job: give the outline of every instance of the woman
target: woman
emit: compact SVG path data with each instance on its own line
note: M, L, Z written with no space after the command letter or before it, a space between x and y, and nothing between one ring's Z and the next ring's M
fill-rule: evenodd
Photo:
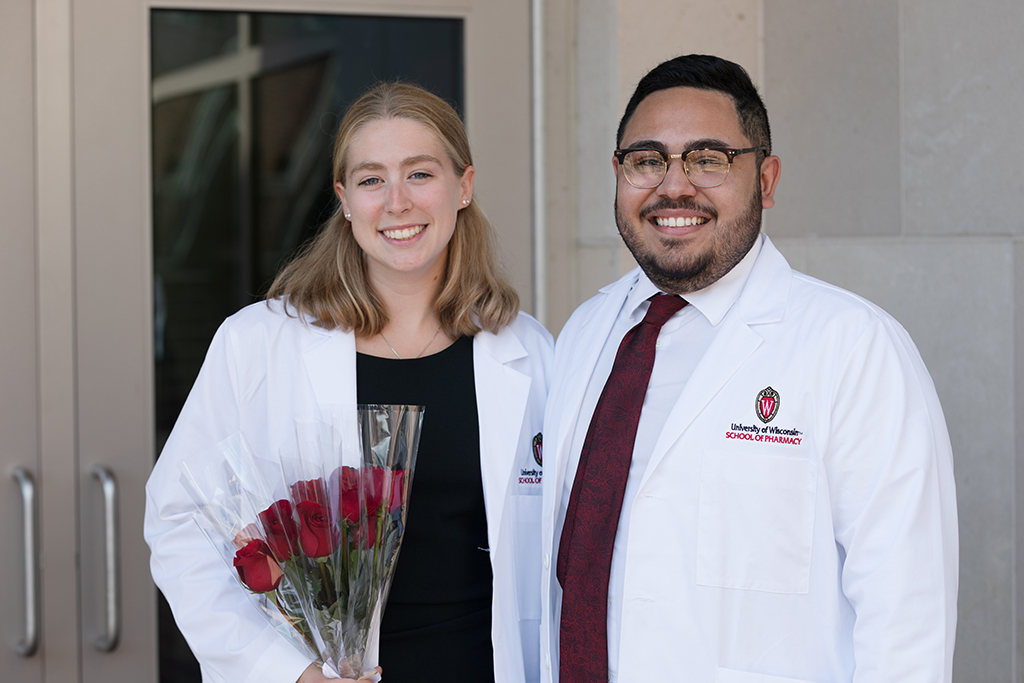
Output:
M288 438L292 415L317 414L318 406L352 403L398 403L426 405L405 537L382 626L380 660L387 683L440 680L513 682L538 679L539 547L533 538L540 511L540 435L551 355L552 337L534 319L518 311L518 295L496 272L489 224L473 199L474 170L464 129L453 109L434 95L407 84L384 84L363 95L348 111L337 134L333 166L339 209L308 247L277 276L265 303L250 306L228 319L217 333L195 385L147 485L146 537L153 551L152 570L203 669L204 681L322 681L320 670L263 622L190 519L193 505L178 481L178 462L240 430L256 449L274 449Z

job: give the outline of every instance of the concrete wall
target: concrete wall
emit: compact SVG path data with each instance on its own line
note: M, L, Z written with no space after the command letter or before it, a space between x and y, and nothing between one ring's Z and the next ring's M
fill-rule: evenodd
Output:
M763 0L548 0L546 7L546 97L549 183L548 206L548 326L556 334L577 305L594 294L599 288L637 266L618 234L612 217L615 181L611 163L618 121L639 79L660 62L685 53L714 53L743 65L757 84L763 87Z
M763 89L783 170L775 208L765 214L765 227L794 267L864 295L892 313L910 331L930 369L945 410L954 450L961 536L961 576L954 678L958 683L1022 681L1024 593L1016 567L1024 548L1024 524L1019 524L1024 478L1015 465L1024 437L1015 424L1024 406L1024 351L1017 351L1015 334L1024 329L1024 176L1018 170L1024 147L1017 110L1024 108L1024 51L1020 47L1024 8L1020 0L679 0L566 0L555 3L564 13L563 31L580 31L569 39L578 73L569 77L573 95L563 102L575 146L575 181L557 229L560 286L552 287L549 325L556 333L573 307L634 264L615 232L612 214L613 184L609 161L617 119L639 76L662 59L686 52L713 52L744 64Z
M549 247L548 326L556 333L577 305L636 265L617 233L613 218L614 180L611 162L618 120L639 78L659 62L686 52L714 52L744 65L759 83L761 76L761 0L549 0L546 6L547 69L548 163L551 190L548 196ZM558 189L567 193L560 199ZM559 180L568 173L570 180Z
M764 0L764 88L778 152L784 160L777 207L769 213L768 230L795 267L864 295L895 315L914 337L931 372L944 407L954 450L961 536L960 612L953 678L962 683L1020 680L1016 559L1016 501L1023 490L1015 480L1017 395L1022 383L1014 345L1022 280L1020 258L1024 185L1018 168L1024 145L1014 111L1024 105L1020 84L1024 63L1019 37L1024 24L1024 4L1014 1L896 0Z

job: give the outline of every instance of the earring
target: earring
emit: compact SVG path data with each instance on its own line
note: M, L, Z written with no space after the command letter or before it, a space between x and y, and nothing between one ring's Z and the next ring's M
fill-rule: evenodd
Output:
M349 213L345 213L344 216L347 219L351 219L351 214Z
M471 201L467 199L463 199L462 201L462 205L465 206L467 206L470 202Z

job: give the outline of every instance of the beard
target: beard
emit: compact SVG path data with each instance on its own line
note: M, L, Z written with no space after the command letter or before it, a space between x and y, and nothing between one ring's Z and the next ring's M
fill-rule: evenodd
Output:
M680 200L663 199L640 210L639 222L654 211L677 209L698 211L710 216L716 223L710 244L703 252L689 253L689 240L655 235L658 244L653 249L641 236L642 225L633 222L619 210L617 197L615 203L616 223L621 237L648 278L662 291L680 295L706 288L727 274L749 251L760 232L762 213L760 186L756 185L746 210L729 223L718 223L718 214L713 207L702 205L688 197Z

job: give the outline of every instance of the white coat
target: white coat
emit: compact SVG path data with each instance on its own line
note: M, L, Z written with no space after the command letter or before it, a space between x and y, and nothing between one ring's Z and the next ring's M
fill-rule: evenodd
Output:
M194 504L179 481L179 462L241 431L254 449L274 452L290 438L293 416L320 416L319 406L356 404L356 351L354 335L340 330L328 331L283 315L279 302L252 304L224 322L215 336L202 369L148 482L145 536L152 550L151 567L154 579L169 600L176 621L200 663L204 682L292 683L311 662L266 623L191 518ZM473 358L479 421L481 465L493 580L492 637L496 682L536 681L539 670L539 548L536 531L540 514L539 466L534 457L533 440L541 431L552 353L552 336L530 316L523 314L496 334L482 331L473 340ZM438 652L437 665L459 667Z
M882 310L848 292L793 271L767 237L747 281L678 398L657 441L631 509L626 549L618 682L757 683L950 682L956 617L958 545L951 449L937 396L920 356L904 329ZM584 394L600 351L639 271L633 271L578 308L559 336L545 424L547 475L543 483L542 681L556 681L561 591L555 573L561 519L555 519L567 478L566 465ZM778 395L778 413L767 423L755 415L759 393L770 386Z

